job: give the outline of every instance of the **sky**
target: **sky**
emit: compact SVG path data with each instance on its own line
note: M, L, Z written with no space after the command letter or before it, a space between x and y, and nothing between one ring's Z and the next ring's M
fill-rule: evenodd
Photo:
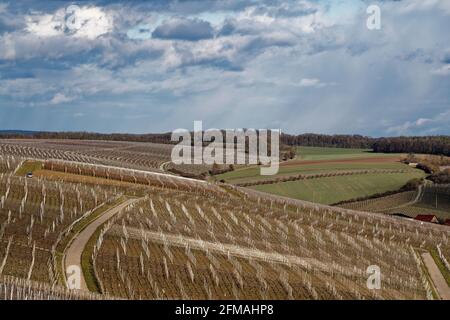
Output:
M169 132L179 128L193 129L193 120L203 120L203 128L273 128L288 133L358 134L378 136L450 134L450 0L392 0L376 1L354 0L238 0L68 1L19 0L15 1L0 1L0 131L9 129L65 131L126 132L132 133ZM369 15L366 10L372 4L380 6L380 30L370 30L367 26Z

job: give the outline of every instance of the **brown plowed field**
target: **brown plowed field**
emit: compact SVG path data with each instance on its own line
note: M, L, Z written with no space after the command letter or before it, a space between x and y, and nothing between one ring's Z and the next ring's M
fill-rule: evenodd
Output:
M381 163L396 162L401 160L401 157L397 156L391 157L378 157L358 158L346 159L324 160L300 160L288 161L280 163L280 167L285 167L303 165L317 164L332 163Z

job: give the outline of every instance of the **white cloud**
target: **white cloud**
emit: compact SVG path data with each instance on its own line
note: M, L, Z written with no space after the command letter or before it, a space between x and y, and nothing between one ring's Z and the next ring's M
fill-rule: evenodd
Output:
M60 93L56 93L58 94L55 94L53 98L52 98L50 102L52 105L56 105L69 102L75 99L72 97L68 97L64 94Z
M225 20L224 27L231 28L240 33L245 34L260 34L264 32L283 31L298 35L313 33L324 28L334 25L336 22L328 16L325 8L318 4L308 1L297 1L287 3L263 4L246 8L245 10L236 14L231 18Z
M100 8L96 7L83 7L74 13L77 24L79 22L80 28L74 31L74 36L79 38L83 38L94 39L111 31L113 27L113 19L111 15L109 15Z
M26 31L42 37L48 37L60 35L64 35L64 23L63 16L60 14L63 11L57 11L60 13L53 14L48 14L33 16L28 16L26 19L27 26L26 27Z
M418 126L422 126L428 123L432 122L432 120L431 119L421 118L417 120L416 120L415 124Z
M405 135L413 133L425 134L429 134L443 129L450 125L450 110L438 114L434 117L430 118L420 118L414 121L408 121L402 124L397 126L393 126L387 129L387 133L392 133L400 135Z
M432 74L441 76L445 76L450 75L450 63L439 68L432 70Z
M71 12L66 12L66 8L62 8L51 14L44 14L36 13L26 17L26 26L25 30L40 37L49 37L66 35L70 35L76 38L84 38L92 40L113 30L113 17L107 13L102 9L98 7L85 7L77 7L78 9Z
M321 85L320 80L318 79L314 79L304 78L303 80L302 78L299 84L300 87L317 87Z

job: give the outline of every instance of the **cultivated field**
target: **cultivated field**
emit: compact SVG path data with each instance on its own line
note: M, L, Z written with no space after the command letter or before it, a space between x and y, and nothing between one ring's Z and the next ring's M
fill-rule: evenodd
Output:
M426 298L427 292L422 283L421 277L411 248L433 246L435 242L447 241L448 232L428 226L423 230L419 231L423 226L396 219L323 207L315 207L306 203L288 203L243 193L235 189L236 195L222 200L218 194L193 199L190 195L170 192L150 194L140 203L124 213L102 231L101 242L96 244L96 263L103 292L123 297L161 299L192 298L235 299L249 298L256 299L303 299ZM380 265L384 271L385 287L380 291L370 291L365 285L365 269L372 264Z
M7 156L24 157L24 158L46 160L60 160L92 164L98 164L133 169L156 172L171 172L175 174L204 179L209 173L213 165L191 165L187 164L177 165L171 163L171 152L174 145L168 144L164 144L141 142L109 141L71 140L0 139L0 154ZM222 169L229 167L224 165L219 167Z
M436 185L432 186L425 186L416 191L412 191L404 192L384 197L378 198L341 205L341 207L358 210L383 213L396 214L402 214L413 218L421 214L426 214L433 215L444 220L446 219L450 219L450 186L446 185Z
M234 171L217 176L217 179L222 179L229 183L236 184L255 182L295 176L299 174L312 174L330 173L351 171L370 170L408 170L410 168L399 162L395 162L391 161L387 162L374 162L370 163L358 162L353 160L349 163L344 163L325 161L315 161L312 164L306 161L291 166L283 165L280 166L278 174L274 176L260 176L260 168L256 166L239 168Z
M165 144L130 142L102 141L74 140L43 140L9 139L7 140L0 140L0 154L36 159L48 160L51 159L100 164L152 171L159 171L161 164L170 160L172 146Z
M38 179L29 179L15 175L13 171L9 171L0 174L0 193L1 197L0 210L0 275L6 275L53 284L57 283L60 275L55 263L59 253L57 248L58 244L71 229L76 221L86 216L99 207L121 194L121 190L111 187L89 186L85 185Z
M216 179L239 186L248 187L253 189L291 198L327 204L332 204L347 200L356 199L399 189L410 180L423 178L425 174L421 171L413 168L400 162L401 154L383 154L373 153L369 150L359 149L297 147L297 158L281 163L278 174L274 176L261 176L259 166L239 168L234 171L216 176Z
M24 158L8 155L0 156L0 299L77 299L81 298L98 299L120 298L135 299L429 299L439 297L425 271L420 255L422 251L441 250L441 262L449 260L450 246L450 229L444 226L419 223L382 214L356 211L285 198L227 184L218 184L138 169L124 161L119 168L114 164L90 163L88 159L55 159L43 161L25 161L31 154L21 148ZM68 248L86 227L109 210L130 197L134 199L94 232L83 248L81 266L86 284L91 293L65 290L66 277L63 267ZM291 183L315 183L329 179L333 181L344 179L339 185L358 185L358 189L368 188L361 178L374 179L374 185L390 179L392 186L402 184L405 175L419 175L420 171L410 169L399 172L364 172L298 180ZM380 266L382 274L382 290L368 290L366 269L372 265ZM327 195L326 184L313 186L321 196ZM432 197L423 192L423 203L431 203ZM30 170L34 172L31 179L23 175ZM406 204L415 194L405 194ZM352 193L350 188L339 192Z
M49 285L44 283L8 276L0 276L0 300L109 300L115 298L105 295L101 295L89 292L85 292L68 289L62 286Z
M303 160L328 160L347 159L370 158L386 158L399 157L403 154L393 154L375 153L368 149L357 149L337 148L315 147L309 147L301 146L296 148L297 158Z
M290 182L283 182L274 184L251 186L257 190L298 199L311 201L326 204L332 204L351 199L355 199L366 196L382 193L399 189L410 180L416 178L421 178L425 175L419 171L412 171L405 173L377 173L319 178L306 180L301 180Z

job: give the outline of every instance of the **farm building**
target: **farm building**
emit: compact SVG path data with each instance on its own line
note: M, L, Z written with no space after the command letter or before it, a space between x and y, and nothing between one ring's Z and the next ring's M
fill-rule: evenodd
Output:
M428 215L424 214L422 215L417 215L415 218L415 220L426 222L435 223L440 223L435 215Z

